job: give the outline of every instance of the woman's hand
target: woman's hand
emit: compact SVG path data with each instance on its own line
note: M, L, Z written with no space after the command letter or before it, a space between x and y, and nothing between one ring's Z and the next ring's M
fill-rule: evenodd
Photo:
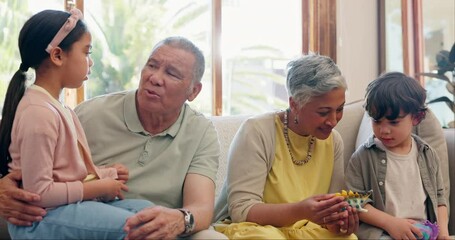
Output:
M302 211L305 219L309 220L320 225L343 225L348 217L348 211L341 211L342 209L346 209L349 205L344 199L343 197L332 194L323 194L319 195L315 195L300 202Z
M338 234L346 235L350 235L354 233L358 230L359 224L359 220L358 213L355 208L353 208L349 206L346 210L348 213L348 217L341 222L339 222L343 224L330 224L326 225L327 229L331 232Z

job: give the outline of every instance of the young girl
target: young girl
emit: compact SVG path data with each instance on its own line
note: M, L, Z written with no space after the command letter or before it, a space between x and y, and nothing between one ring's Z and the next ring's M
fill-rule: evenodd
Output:
M77 9L73 9L70 13L52 10L46 10L34 15L24 24L19 36L19 47L22 63L10 82L5 100L0 127L0 174L5 175L10 171L22 171L22 187L31 192L39 194L41 198L37 205L47 209L47 215L39 222L35 222L32 226L24 227L9 224L8 228L12 239L66 239L70 238L83 239L123 239L126 235L122 229L127 218L143 208L152 205L146 200L115 200L123 198L121 191L127 191L125 183L128 179L128 170L123 165L117 164L109 168L98 168L92 163L87 141L80 123L74 112L59 101L59 97L63 88L78 88L86 80L93 62L90 57L91 45L91 36L82 19L82 13ZM26 73L30 67L35 69L36 75L34 85L26 88Z

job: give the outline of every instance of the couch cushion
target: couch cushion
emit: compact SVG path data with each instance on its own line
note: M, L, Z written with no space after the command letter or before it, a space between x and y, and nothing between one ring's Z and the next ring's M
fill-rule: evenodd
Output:
M359 128L362 118L364 111L362 105L364 101L357 101L352 103L346 104L344 108L343 117L340 121L335 128L340 134L342 137L344 145L344 154L345 168L347 163L354 151Z
M366 142L369 137L373 134L371 119L367 113L365 112L363 115L359 128L359 131L356 140L355 148L357 149L361 145Z

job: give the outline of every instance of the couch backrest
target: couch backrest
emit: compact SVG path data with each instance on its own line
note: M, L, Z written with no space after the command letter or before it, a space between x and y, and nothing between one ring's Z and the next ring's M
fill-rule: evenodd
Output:
M357 137L360 131L364 131L358 127L361 125L361 124L364 113L363 106L363 101L358 101L345 105L343 113L343 117L340 121L335 128L340 134L343 140L344 148L344 153L345 165L346 165L351 156L354 152L356 148Z
M218 197L222 187L225 180L227 168L227 157L231 141L236 133L242 122L247 119L250 115L238 115L236 116L214 116L210 117L213 124L217 131L220 145L220 151L219 168L217 173L216 184L216 197Z

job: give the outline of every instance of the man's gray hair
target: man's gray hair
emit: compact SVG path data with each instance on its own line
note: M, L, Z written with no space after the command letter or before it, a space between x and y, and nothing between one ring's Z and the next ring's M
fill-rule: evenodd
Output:
M167 45L173 47L181 49L190 53L195 57L195 62L193 70L193 83L200 82L203 76L205 69L205 59L203 54L201 50L192 42L186 38L179 36L171 36L173 37L168 37L162 40L156 44L152 50L152 53L163 45Z
M304 106L312 97L319 96L331 91L336 88L347 89L347 85L344 77L342 76L340 71L335 63L331 58L317 54L312 53L302 56L288 63L287 68L287 74L286 85L289 96L292 97L299 107Z

